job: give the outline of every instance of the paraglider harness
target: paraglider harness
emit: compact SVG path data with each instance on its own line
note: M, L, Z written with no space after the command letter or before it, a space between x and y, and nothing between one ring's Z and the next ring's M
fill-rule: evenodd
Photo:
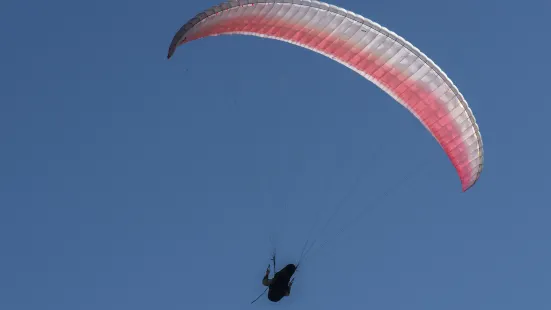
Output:
M284 274L281 274L288 271L284 267L281 271L276 273L276 255L274 250L274 254L273 254L271 259L273 264L274 272L274 276L272 280L273 282L266 288L262 294L261 294L254 300L250 303L252 304L262 297L268 290L273 288L272 284L277 283L276 280L277 279ZM289 288L293 283L295 279L296 278L292 277L289 282ZM293 272L293 275L298 269L298 263ZM270 268L270 264L269 263L268 268L269 269Z

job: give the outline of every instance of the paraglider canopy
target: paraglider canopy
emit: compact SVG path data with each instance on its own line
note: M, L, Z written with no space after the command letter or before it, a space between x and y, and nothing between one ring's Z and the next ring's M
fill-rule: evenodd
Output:
M400 36L366 18L336 6L313 0L232 0L212 7L198 14L183 25L173 38L168 51L168 58L171 58L178 46L201 38L226 34L240 34L271 38L301 46L329 57L355 71L378 86L411 112L427 129L443 148L457 171L464 192L473 186L479 178L483 167L483 147L481 135L474 116L462 94L442 70L424 54Z

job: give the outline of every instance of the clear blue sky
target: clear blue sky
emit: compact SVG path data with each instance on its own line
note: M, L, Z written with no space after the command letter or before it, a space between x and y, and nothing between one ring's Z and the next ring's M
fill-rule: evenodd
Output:
M465 1L407 0L383 1L333 0L332 3L366 16L402 35L432 58L450 76L468 100L479 122L485 145L485 167L480 180L473 189L463 194L454 168L432 137L409 113L371 83L350 70L322 56L285 43L250 37L220 37L196 41L178 50L174 58L167 62L166 51L175 31L194 14L214 4L217 0L185 1L71 1L3 0L0 6L0 144L0 310L157 309L330 309L487 310L551 309L551 228L548 196L551 150L549 143L549 57L550 1ZM298 275L292 297L277 305L262 299L252 306L248 303L264 290L260 282L271 252L270 237L278 247L280 265L295 261L318 215L324 221L343 198L346 202L326 232L330 237L353 218L359 220L320 252L314 252ZM312 235L325 239L319 224ZM380 198L388 188L394 188L390 195ZM414 170L414 177L399 185Z

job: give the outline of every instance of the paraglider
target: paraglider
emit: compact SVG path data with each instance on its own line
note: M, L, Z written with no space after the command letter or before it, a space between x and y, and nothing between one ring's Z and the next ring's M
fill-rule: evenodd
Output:
M268 291L268 299L273 302L278 302L285 297L290 296L292 286L294 282L293 276L298 269L298 265L292 264L287 264L283 269L276 273L275 273L273 278L269 280L270 268L269 264L265 274L262 280L262 284L267 287L265 291L254 300L250 303L254 303ZM275 255L275 251L272 257L272 261L274 266L274 270L276 270Z
M297 266L293 264L289 264L279 271L280 272L275 273L273 278L269 280L270 269L269 265L267 269L264 277L262 280L262 284L268 287L268 299L273 302L278 302L284 297L290 296L291 290L292 285L294 281L293 276L297 268ZM276 269L275 260L275 254L273 258L274 270Z
M212 7L198 14L183 25L173 38L168 51L168 59L172 57L178 46L205 37L229 34L243 34L280 40L306 48L324 55L348 67L375 84L411 112L433 136L443 149L457 171L463 191L469 190L479 179L483 166L483 145L481 135L474 116L466 100L453 83L437 65L418 49L397 34L366 18L336 6L313 0L232 0Z
M236 34L255 36L279 40L317 52L351 69L376 85L409 111L429 132L441 146L456 170L463 191L467 191L478 181L483 168L484 156L482 138L475 118L466 100L451 80L432 60L406 40L388 29L364 17L339 7L315 0L230 0L205 10L189 20L175 34L169 46L167 58L171 58L179 46L206 37ZM276 302L290 295L293 277L305 254L301 254L298 265L289 264L269 279L269 266L262 282L268 292L268 300ZM312 246L302 253L309 253Z

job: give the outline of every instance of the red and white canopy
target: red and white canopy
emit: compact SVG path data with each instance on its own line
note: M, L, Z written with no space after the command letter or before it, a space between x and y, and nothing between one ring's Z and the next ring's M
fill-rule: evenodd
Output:
M420 51L407 41L391 31L368 19L339 7L313 0L233 0L212 7L198 14L184 25L175 35L169 48L168 59L172 56L178 46L204 37L228 34L240 34L271 38L301 46L329 57L353 70L378 86L406 108L428 129L445 151L456 169L464 192L475 184L479 177L483 166L483 146L481 136L474 117L466 101L453 83L439 67Z

